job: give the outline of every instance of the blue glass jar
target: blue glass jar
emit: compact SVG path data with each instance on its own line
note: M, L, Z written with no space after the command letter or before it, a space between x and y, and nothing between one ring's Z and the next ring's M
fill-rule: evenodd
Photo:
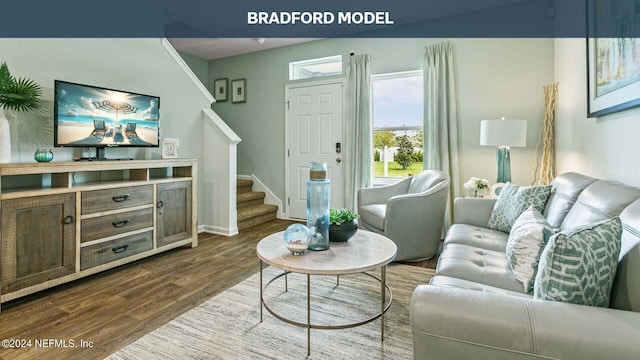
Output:
M329 249L329 223L330 215L329 209L330 199L330 180L326 177L327 169L327 164L323 162L310 162L310 176L307 182L307 227L310 232L310 237L309 250L325 250Z

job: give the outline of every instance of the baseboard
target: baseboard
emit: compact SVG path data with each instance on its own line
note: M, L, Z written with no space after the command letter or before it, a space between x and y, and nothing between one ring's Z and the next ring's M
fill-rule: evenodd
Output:
M237 235L239 232L237 227L229 228L224 228L215 226L205 225L199 225L198 228L198 233L200 233L204 232L209 233L226 236L230 236Z

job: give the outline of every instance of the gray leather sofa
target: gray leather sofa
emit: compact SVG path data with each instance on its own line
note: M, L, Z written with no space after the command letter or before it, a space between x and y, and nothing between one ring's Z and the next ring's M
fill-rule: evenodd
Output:
M395 243L398 249L395 261L424 259L433 257L437 254L443 233L443 223L449 188L449 178L447 174L441 171L433 170L426 170L392 185L360 189L358 193L358 204L359 224L362 228L385 235Z
M523 293L523 286L514 277L505 254L507 234L485 228L495 201L491 199L456 199L454 207L454 224L447 232L435 275L429 284L416 287L411 301L410 316L415 359L598 359L640 359L640 199L640 189L613 182L600 180L575 173L559 175L552 183L553 189L546 206L544 214L551 226L561 230L592 223L619 215L623 225L622 246L609 309L534 299L531 293Z

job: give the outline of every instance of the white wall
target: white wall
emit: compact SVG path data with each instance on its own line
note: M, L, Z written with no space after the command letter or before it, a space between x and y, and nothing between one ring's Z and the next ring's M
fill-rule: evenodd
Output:
M56 79L159 96L161 137L180 138L179 157L203 160L202 143L202 109L211 107L209 102L162 45L161 39L0 39L0 61L6 61L13 75L32 79L44 88L44 106L42 115L22 114L12 125L12 162L34 162L33 154L37 148L53 148L53 86ZM121 149L106 149L107 157L160 158L159 148L145 149ZM67 161L82 154L82 149L54 148L54 161ZM203 182L199 181L198 194L206 193L202 186ZM203 214L202 204L199 204L199 214Z
M556 118L556 152L558 173L573 171L604 179L616 180L634 186L640 186L640 173L637 169L638 157L640 153L640 142L637 137L640 132L640 109L633 109L597 118L587 118L586 39L556 39L554 48L555 60L555 76L559 84Z

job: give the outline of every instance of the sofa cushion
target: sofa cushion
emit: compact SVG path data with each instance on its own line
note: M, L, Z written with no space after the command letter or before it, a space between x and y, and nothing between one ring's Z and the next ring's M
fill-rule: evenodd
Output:
M620 218L623 225L623 230L621 238L621 247L615 281L613 285L611 298L610 307L618 309L640 312L640 200L637 200L631 204L620 214Z
M386 213L386 204L372 204L368 205L360 206L359 214L361 221L371 225L379 229L380 230L384 230L384 221Z
M519 186L508 183L502 190L491 213L487 227L491 229L497 230L509 233L514 223L523 211L532 206L537 212L543 212L551 190L552 186Z
M593 178L582 174L569 172L558 176L551 183L552 187L552 191L547 202L546 207L543 214L553 229L559 229L564 219L578 197L585 188L597 180Z
M561 225L560 230L566 230L575 228L580 226L592 224L620 215L623 210L631 203L640 198L640 189L627 186L616 182L599 180L590 185L582 192L569 212Z
M503 289L503 288L485 285L480 283L447 276L443 276L435 275L430 281L429 285L454 288L460 288L470 290L513 296L527 298L532 298L532 293L523 293L519 291L512 291Z
M611 290L617 267L622 229L622 225L619 216L597 223L558 233L551 238L541 257L534 287L534 298L539 299L568 302L578 304L605 307L609 306Z
M464 224L454 224L448 229L444 244L445 246L449 244L457 244L466 245L483 249L504 252L506 248L508 234L503 232L482 227Z
M436 271L436 275L443 276L447 276L479 283L518 292L523 292L523 286L514 276L504 251L492 251L465 245L455 244L447 244L443 249L438 261Z
M506 255L516 278L523 284L524 291L528 292L532 290L540 256L543 249L553 232L553 230L541 213L530 207L522 213L515 222L509 235L506 247Z

